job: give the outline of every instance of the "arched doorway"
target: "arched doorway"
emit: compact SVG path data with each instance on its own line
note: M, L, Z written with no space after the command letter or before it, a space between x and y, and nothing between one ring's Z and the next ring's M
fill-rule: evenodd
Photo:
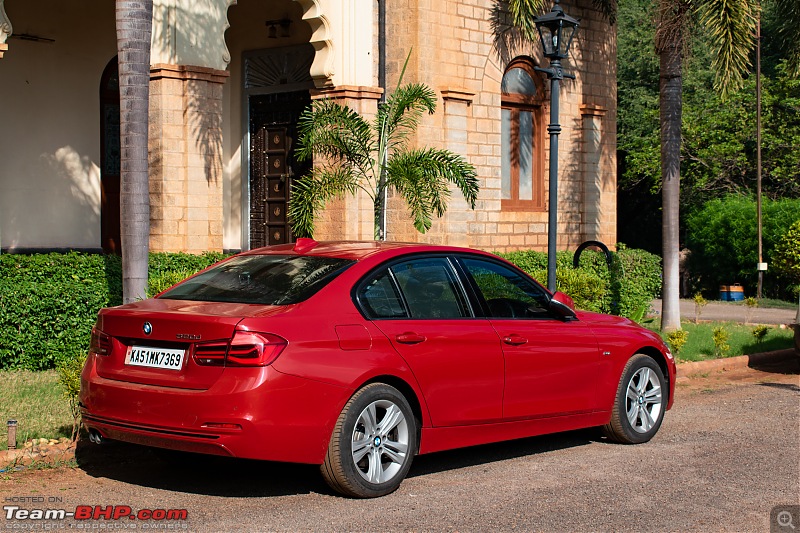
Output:
M311 169L311 161L298 161L295 156L298 117L311 102L310 90L314 85L309 71L314 57L313 45L301 45L247 52L243 56L245 77L244 86L249 145L247 166L249 174L247 194L249 198L249 247L253 248L290 242L294 240L287 215L288 203L294 178L301 176Z
M120 104L118 62L116 55L107 65L102 74L99 93L100 99L100 130L101 148L100 152L101 186L101 243L104 253L121 253L120 232Z

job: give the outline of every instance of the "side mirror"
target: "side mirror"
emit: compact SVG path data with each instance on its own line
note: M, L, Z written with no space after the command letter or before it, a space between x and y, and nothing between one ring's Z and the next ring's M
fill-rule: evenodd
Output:
M549 305L550 311L554 313L557 316L565 320L576 319L576 314L572 298L562 292L558 291L552 295Z

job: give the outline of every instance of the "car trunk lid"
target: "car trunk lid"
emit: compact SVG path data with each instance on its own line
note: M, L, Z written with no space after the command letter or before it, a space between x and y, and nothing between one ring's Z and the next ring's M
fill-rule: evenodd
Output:
M97 355L96 360L97 373L104 378L141 384L203 390L208 388L225 372L222 364L198 364L198 358L221 353L224 358L226 344L233 337L237 324L246 316L261 316L281 312L281 307L248 304L186 301L182 300L152 299L113 308L103 309L98 316L97 329L111 338L104 340L110 348L108 355Z

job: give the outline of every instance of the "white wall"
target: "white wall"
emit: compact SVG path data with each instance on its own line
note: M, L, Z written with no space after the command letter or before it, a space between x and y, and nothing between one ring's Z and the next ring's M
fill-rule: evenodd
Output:
M107 0L83 0L79 3L54 0L6 0L5 9L13 25L14 35L27 34L56 40L52 43L26 41L12 36L8 41L9 49L0 61L0 245L4 248L100 248L100 142L99 85L102 72L107 63L116 53L114 3Z

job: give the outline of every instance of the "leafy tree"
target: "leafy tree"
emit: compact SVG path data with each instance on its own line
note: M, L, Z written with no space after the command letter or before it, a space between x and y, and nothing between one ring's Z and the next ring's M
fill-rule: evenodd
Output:
M116 0L116 22L119 65L120 105L120 138L121 150L120 187L122 268L123 274L123 301L127 303L146 297L150 226L149 213L148 140L149 110L150 54L152 26L153 0Z
M443 149L410 147L409 138L416 130L424 112L434 114L436 106L435 92L424 84L401 85L402 73L397 88L379 108L372 125L354 110L330 100L317 100L299 118L298 158L315 158L314 169L295 183L289 209L295 236L312 236L315 216L330 199L347 194L356 195L360 189L373 200L375 239L384 239L379 226L385 209L384 201L386 189L392 189L402 197L410 209L415 228L422 234L431 228L433 215L440 217L446 212L451 183L457 186L473 210L479 189L475 168L459 155Z

